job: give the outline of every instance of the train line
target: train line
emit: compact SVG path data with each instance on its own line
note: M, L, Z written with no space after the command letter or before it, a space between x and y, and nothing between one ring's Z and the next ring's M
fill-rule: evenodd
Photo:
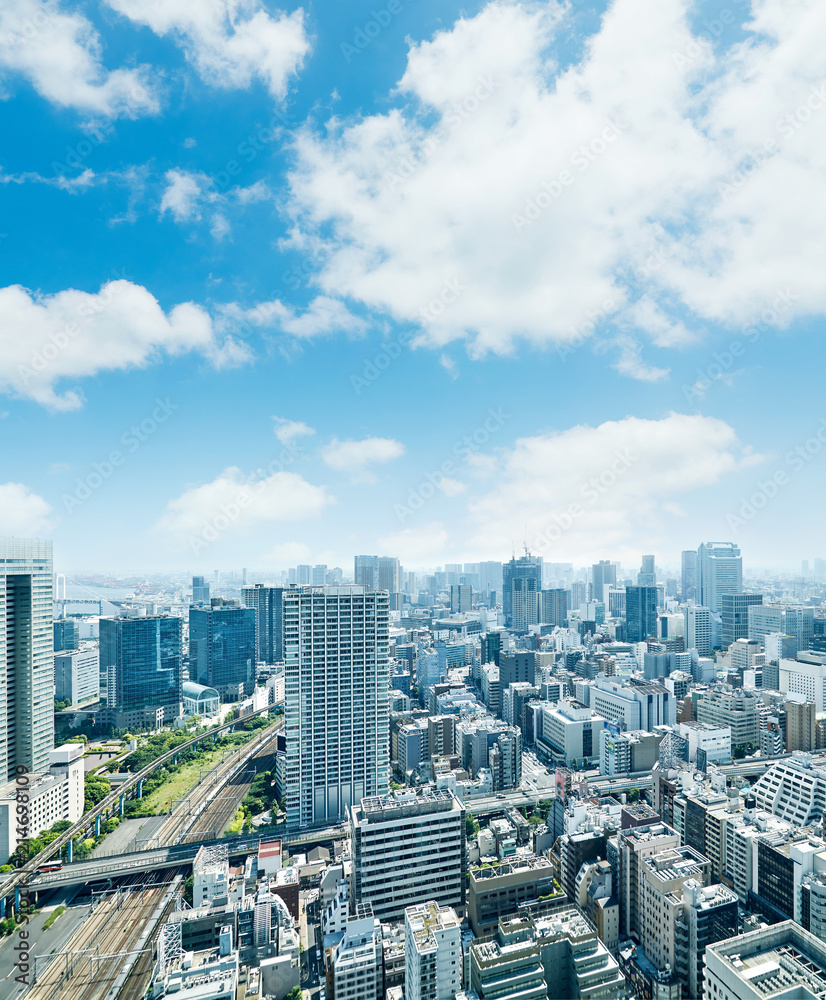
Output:
M104 1000L127 961L127 954L135 949L147 924L162 902L175 875L173 871L152 879L160 873L136 873L128 877L123 884L109 889L69 942L65 951L50 956L37 956L36 978L26 995L26 1000L62 1000L65 996L77 1000ZM140 971L138 962L124 985L128 987L131 980Z

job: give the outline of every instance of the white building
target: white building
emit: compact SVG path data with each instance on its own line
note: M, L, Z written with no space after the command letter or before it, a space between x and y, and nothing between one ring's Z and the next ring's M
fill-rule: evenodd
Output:
M704 542L698 547L697 570L697 582L700 604L719 614L722 610L722 594L735 594L743 592L742 575L742 557L738 546L729 542Z
M581 761L599 757L599 733L606 724L606 719L588 707L574 700L565 699L555 704L542 704L542 733L536 742L547 752L557 755L564 755L566 764L571 764L574 760Z
M685 648L689 650L696 649L700 656L706 656L711 651L712 645L710 609L704 606L690 605L684 611L685 621Z
M463 910L465 902L466 846L465 809L448 788L420 791L395 792L391 796L366 798L350 812L353 866L352 891L352 910L360 904L370 903L376 916L384 921L401 920L407 907L433 899L440 905Z
M779 762L770 768L752 787L757 806L791 823L802 826L820 821L826 809L826 770L813 766L811 754L796 752L792 759Z
M56 651L54 657L55 700L62 701L69 700L72 708L88 702L95 701L99 698L100 688L99 653L97 643L82 643L77 650Z
M322 823L340 823L349 809L366 797L386 795L389 787L389 675L388 652L389 600L386 592L370 592L359 586L343 587L304 587L284 592L284 628L286 695L285 724L287 745L285 771L288 825L293 828Z
M826 711L826 653L813 651L800 651L795 659L781 658L779 665L780 692L803 695L806 700L814 703L818 714Z
M382 958L381 925L379 919L372 916L348 921L343 938L332 950L330 957L333 996L338 1000L382 1000Z
M461 925L453 909L449 907L441 907L433 900L423 904L407 908L405 912L405 995L408 1000L452 1000L462 987L462 944Z
M766 656L759 641L745 638L739 638L729 646L730 665L733 670L749 670L755 667L764 665L766 661Z
M49 752L49 772L24 773L17 779L0 786L0 857L4 861L14 852L21 841L35 837L58 821L77 822L83 814L84 794L84 744L65 744Z
M677 733L689 742L689 763L696 763L698 749L705 752L707 762L727 761L731 760L731 747L732 743L730 727L713 725L709 723L689 722L677 724Z

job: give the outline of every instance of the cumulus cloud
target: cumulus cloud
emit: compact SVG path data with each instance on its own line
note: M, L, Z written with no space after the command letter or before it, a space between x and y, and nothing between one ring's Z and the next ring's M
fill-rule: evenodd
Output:
M275 423L274 432L279 441L287 447L291 447L294 441L298 438L304 436L310 436L316 433L315 429L303 422L281 417L274 416L273 419Z
M191 487L168 502L166 511L156 524L154 531L180 544L187 545L195 552L225 536L229 537L271 524L301 520L319 516L327 505L335 501L325 488L312 485L300 475L289 471L277 471L265 477L258 475L244 475L238 467L229 467L211 482Z
M493 490L468 502L472 532L470 551L509 551L513 540L526 537L529 547L547 558L598 558L598 551L620 551L638 538L655 536L664 512L675 517L687 493L712 484L762 459L741 445L733 428L723 421L707 417L674 413L657 421L630 417L593 427L585 425L518 439L512 448L499 455L499 478Z
M136 23L148 26L158 36L171 36L183 50L188 60L208 85L224 89L248 89L255 79L262 81L274 98L284 98L290 78L301 68L310 47L303 10L299 9L289 14L282 12L270 15L260 0L236 0L226 3L184 0L106 0L110 7Z
M81 406L84 398L81 387L57 388L68 379L82 379L106 371L143 367L162 358L198 351L218 369L249 361L249 348L231 339L217 336L209 313L193 303L181 303L166 313L147 289L121 278L104 284L97 295L70 288L48 296L15 285L0 289L0 391L36 401L54 410L72 410Z
M0 485L0 524L5 535L35 536L51 530L52 526L49 517L52 508L43 498L20 483L10 482Z
M388 462L401 457L405 452L404 444L393 439L373 437L360 440L349 440L341 441L335 438L321 450L321 456L326 465L336 470L350 474L355 479L363 481L372 481L374 477L370 470L371 466Z
M148 67L107 70L102 61L102 46L100 38L92 23L80 12L63 10L54 0L0 0L0 80L8 91L15 77L23 77L44 98L54 105L106 117L132 117L157 111L159 105Z
M642 9L639 0L614 0L575 63L554 61L557 37L566 39L574 9L552 2L494 0L473 17L464 17L426 42L412 43L391 111L358 119L332 118L321 129L305 128L295 138L290 205L300 239L326 238L329 251L320 275L321 289L421 327L420 341L436 347L462 339L472 354L512 351L518 338L543 345L625 333L633 338L616 366L621 373L646 380L664 378L668 370L642 357L644 340L672 350L698 338L709 320L741 325L762 315L782 326L798 315L826 311L826 289L819 266L826 248L826 203L821 194L826 164L826 50L818 43L826 30L826 7L817 0L755 0L743 40L719 50L691 30L694 6L686 0L665 0Z
M255 328L286 333L297 339L311 339L318 336L340 333L359 335L366 331L367 325L362 318L353 314L342 301L326 295L314 297L305 310L298 309L279 300L274 300L257 304L246 309L235 303L224 304L220 308L224 328L232 332Z

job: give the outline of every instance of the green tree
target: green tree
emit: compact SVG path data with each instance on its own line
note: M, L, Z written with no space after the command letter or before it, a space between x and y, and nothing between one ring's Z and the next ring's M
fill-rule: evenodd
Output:
M480 824L469 810L466 814L466 835L469 839L473 837L480 831Z
M286 996L286 1000L302 1000L302 994L300 986L294 986Z
M737 745L732 748L732 756L735 760L739 760L745 758L746 754L746 748L742 745Z
M639 801L640 797L640 790L637 788L632 788L627 792L626 799L628 803L633 803Z

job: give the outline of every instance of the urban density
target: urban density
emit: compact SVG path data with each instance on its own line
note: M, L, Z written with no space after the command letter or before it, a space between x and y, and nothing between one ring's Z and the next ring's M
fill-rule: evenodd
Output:
M635 568L607 558L588 566L550 562L526 549L506 562L447 564L430 572L409 571L393 556L355 555L352 568L302 564L275 575L246 570L131 580L70 579L54 570L52 542L14 537L0 540L5 783L0 791L1 968L8 997L157 997L376 1000L462 1000L819 997L826 989L826 559L817 558L792 577L753 577L734 542L702 542L669 567L646 553Z
M0 0L0 1000L826 1000L826 272L826 0Z

